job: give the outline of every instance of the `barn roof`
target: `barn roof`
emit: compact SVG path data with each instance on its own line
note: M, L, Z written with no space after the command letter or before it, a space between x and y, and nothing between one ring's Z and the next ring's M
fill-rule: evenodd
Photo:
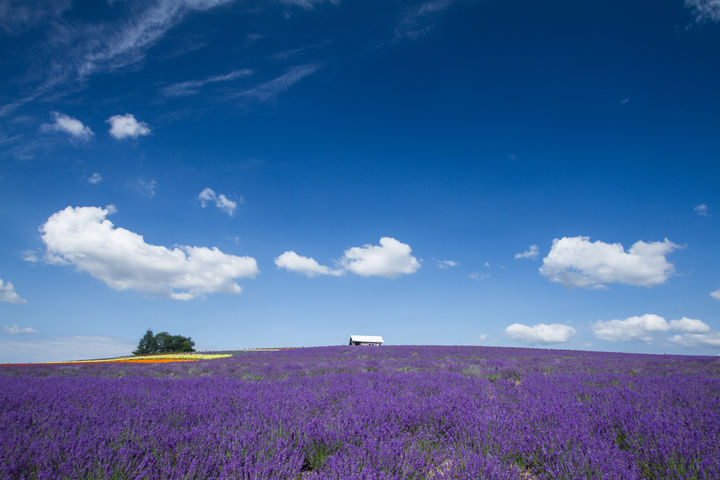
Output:
M359 335L351 335L350 340L354 342L380 343L384 342L382 336Z

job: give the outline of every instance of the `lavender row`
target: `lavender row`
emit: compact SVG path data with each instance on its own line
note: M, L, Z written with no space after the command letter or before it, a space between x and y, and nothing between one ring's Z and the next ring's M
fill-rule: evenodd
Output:
M330 347L272 352L239 353L228 359L174 364L39 366L1 368L0 378L0 478L143 479L196 478L285 479L720 479L720 359L708 357L681 357L469 347Z

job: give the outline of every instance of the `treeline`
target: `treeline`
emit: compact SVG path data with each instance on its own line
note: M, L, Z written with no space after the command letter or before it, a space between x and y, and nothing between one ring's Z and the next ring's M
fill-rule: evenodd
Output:
M132 353L135 355L142 355L162 353L171 353L194 352L195 343L190 337L186 337L179 335L172 335L167 332L161 332L155 335L153 334L152 330L148 329L144 336L140 340L137 349Z

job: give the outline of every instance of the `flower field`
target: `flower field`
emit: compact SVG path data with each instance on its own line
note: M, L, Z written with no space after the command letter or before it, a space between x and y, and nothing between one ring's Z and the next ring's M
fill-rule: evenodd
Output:
M70 361L62 362L11 364L0 364L0 367L5 366L25 366L81 364L116 363L161 363L176 362L205 360L230 357L232 354L215 354L193 353L167 353L165 354L141 355L103 359Z
M330 347L236 353L229 357L170 363L99 363L15 366L0 366L0 479L308 479L720 479L720 358L643 355L479 347L403 347Z

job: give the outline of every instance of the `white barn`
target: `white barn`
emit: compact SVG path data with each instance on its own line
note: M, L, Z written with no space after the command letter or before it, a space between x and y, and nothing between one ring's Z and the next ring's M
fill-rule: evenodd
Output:
M356 335L351 335L350 338L349 345L371 345L378 346L382 345L384 341L382 336L357 335Z

